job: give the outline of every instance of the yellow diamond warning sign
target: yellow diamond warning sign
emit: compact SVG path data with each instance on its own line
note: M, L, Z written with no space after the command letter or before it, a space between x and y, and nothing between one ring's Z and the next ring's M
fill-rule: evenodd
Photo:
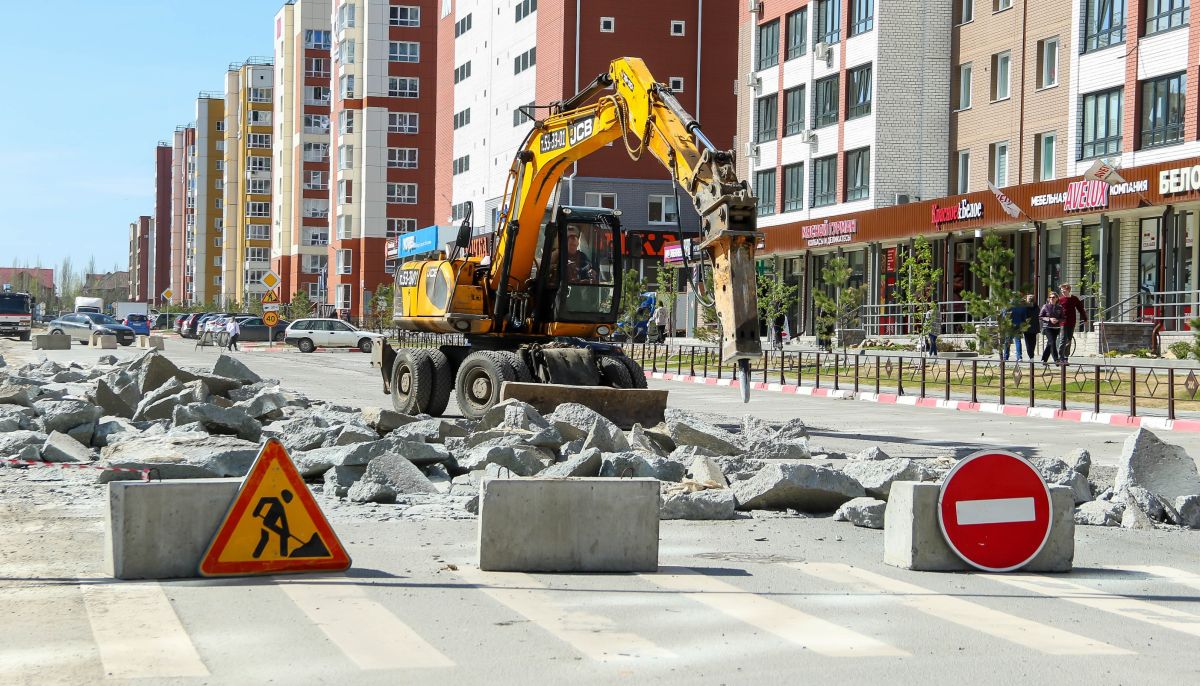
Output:
M351 561L281 443L270 438L259 454L244 481L239 492L200 564L199 572L205 576L268 574L289 572L340 571L348 568Z

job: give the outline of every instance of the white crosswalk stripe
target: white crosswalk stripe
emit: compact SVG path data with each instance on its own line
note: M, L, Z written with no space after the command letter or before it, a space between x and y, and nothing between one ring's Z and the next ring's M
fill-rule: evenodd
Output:
M85 584L80 587L91 628L106 674L110 678L160 678L207 677L209 673L160 585L155 582L136 583L116 582L110 583Z
M835 563L790 563L786 566L829 582L847 585L862 593L880 594L925 614L1014 643L1038 652L1053 655L1131 655L1131 651L969 601L933 591L923 587L845 564Z
M1191 573L1175 568L1167 566L1145 565L1129 565L1125 566L1104 566L1103 568L1118 571L1142 573L1195 589L1200 591L1200 574Z

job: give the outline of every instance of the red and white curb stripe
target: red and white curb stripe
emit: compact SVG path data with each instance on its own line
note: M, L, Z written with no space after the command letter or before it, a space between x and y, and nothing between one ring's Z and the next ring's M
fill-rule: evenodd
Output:
M71 468L78 469L91 469L105 471L132 473L140 473L143 481L149 481L152 469L124 468L92 465L88 464L22 460L11 458L0 458L0 463L14 464L19 465L49 467Z
M1118 413L1094 412L1083 410L1064 410L1047 407L1031 407L986 402L980 403L884 393L858 392L775 383L751 382L752 390L839 399L851 399L868 402L997 414L1014 417L1031 417L1136 428L1141 427L1157 430L1171 431L1200 432L1200 420L1184 419L1171 420L1164 417L1144 416L1136 417ZM696 376L666 372L647 372L646 377L658 380L735 387L739 384L735 379Z

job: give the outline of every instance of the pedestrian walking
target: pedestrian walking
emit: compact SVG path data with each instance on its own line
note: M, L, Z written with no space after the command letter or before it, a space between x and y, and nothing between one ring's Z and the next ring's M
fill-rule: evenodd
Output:
M938 355L937 344L937 339L942 331L942 324L941 315L938 303L935 301L931 301L925 315L924 327L926 334L927 348L928 356L935 357Z
M1036 308L1032 305L1033 295L1026 295L1024 301L1010 308L1007 313L1012 325L1012 335L1005 339L1002 358L1007 362L1010 358L1011 346L1015 341L1016 353L1016 361L1021 362L1023 357L1022 344L1024 338L1027 355L1032 359L1034 355L1034 346L1029 335L1030 329L1034 329L1037 316Z
M226 322L225 326L225 330L228 336L227 350L231 351L240 350L237 345L240 334L240 326L235 317L230 316Z
M657 303L652 315L652 321L657 330L655 342L664 343L666 339L666 335L669 324L669 313L661 301Z
M1045 366L1049 357L1054 358L1056 364L1062 364L1058 347L1058 337L1062 326L1063 316L1063 308L1059 305L1057 294L1051 292L1046 303L1042 307L1039 314L1042 330L1046 337L1046 346L1042 356L1042 362Z
M1027 357L1031 362L1037 357L1037 338L1041 331L1039 315L1039 309L1036 304L1034 294L1026 294L1023 306L1025 313L1025 320L1027 325L1023 333ZM1018 347L1017 360L1021 360L1021 352Z
M1072 294L1072 286L1068 284L1060 284L1061 295L1059 303L1063 310L1063 326L1060 341L1060 359L1062 364L1068 364L1077 321L1076 314L1080 316L1084 324L1088 323L1088 318L1086 310L1080 298Z

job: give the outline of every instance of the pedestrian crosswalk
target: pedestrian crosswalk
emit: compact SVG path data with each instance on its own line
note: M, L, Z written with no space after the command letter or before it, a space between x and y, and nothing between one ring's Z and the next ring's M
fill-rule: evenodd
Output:
M0 582L0 683L39 683L46 670L67 670L87 681L136 679L228 681L236 665L250 664L255 675L275 674L305 664L325 675L410 673L419 681L454 680L461 669L486 677L479 655L526 654L535 647L546 660L620 670L598 674L664 674L705 666L714 669L786 655L815 660L870 660L875 670L943 654L949 638L972 658L989 653L1123 661L1163 657L1200 637L1200 616L1194 610L1200 574L1168 566L1132 565L1079 570L1071 575L920 574L881 566L862 568L841 562L747 563L744 570L702 566L664 566L655 574L585 576L483 572L463 562L429 585L389 583L389 577L305 576L211 582L117 582L94 578L52 584ZM68 614L90 641L45 642L10 640L4 628L34 626L48 605L79 609Z

